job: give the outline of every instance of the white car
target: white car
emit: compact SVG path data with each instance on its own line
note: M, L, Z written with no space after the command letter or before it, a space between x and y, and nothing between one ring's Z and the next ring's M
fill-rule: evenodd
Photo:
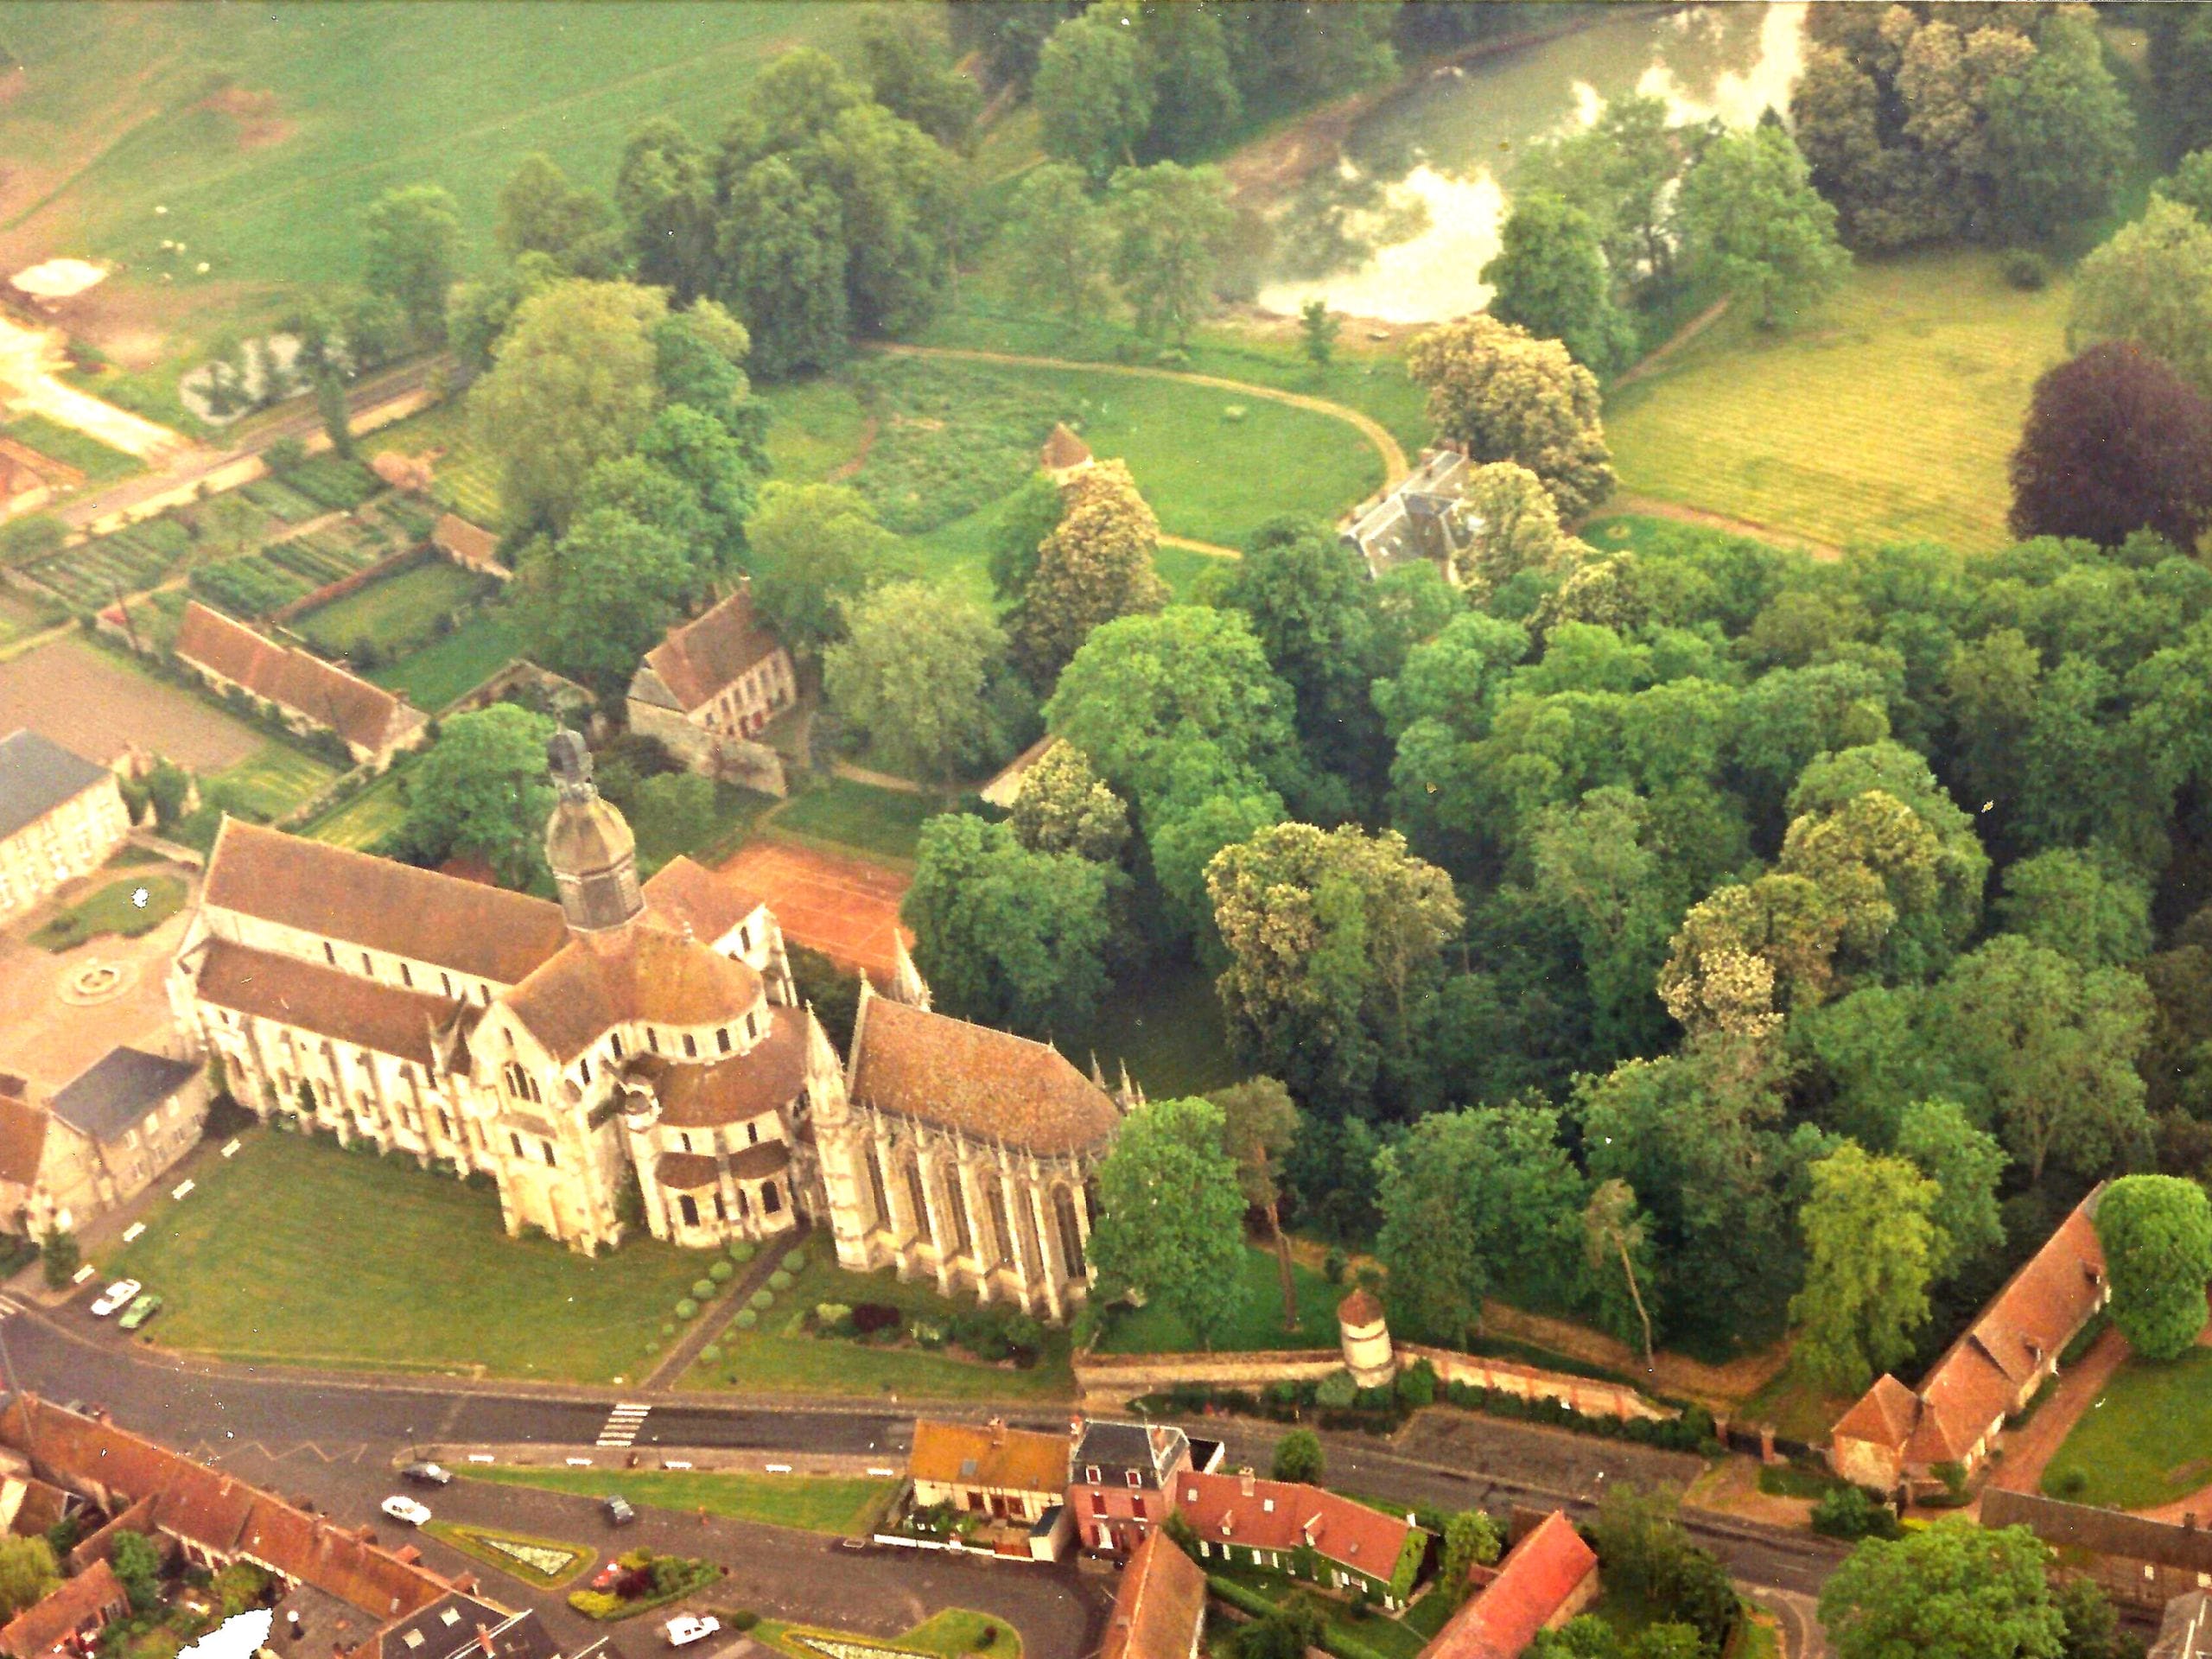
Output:
M679 1616L670 1621L665 1628L668 1643L671 1647L679 1648L695 1643L717 1632L721 1627L718 1618L714 1617Z
M111 1283L91 1305L90 1311L94 1317L105 1318L130 1303L143 1288L140 1282L130 1278Z
M426 1506L404 1495L396 1495L385 1499L380 1507L384 1514L395 1520L411 1526L420 1527L431 1520L431 1512Z

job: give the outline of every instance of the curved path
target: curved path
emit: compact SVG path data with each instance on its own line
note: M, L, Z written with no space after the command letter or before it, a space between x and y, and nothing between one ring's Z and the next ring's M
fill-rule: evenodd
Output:
M1029 354L901 344L880 344L871 348L883 353L1000 365L1005 366L1104 374L1176 382L1263 399L1340 420L1355 427L1376 451L1385 467L1384 489L1394 486L1411 470L1402 448L1385 427L1364 412L1335 401L1223 377L1137 365L1085 361ZM1162 536L1162 543L1218 556L1238 556L1236 549L1184 537Z

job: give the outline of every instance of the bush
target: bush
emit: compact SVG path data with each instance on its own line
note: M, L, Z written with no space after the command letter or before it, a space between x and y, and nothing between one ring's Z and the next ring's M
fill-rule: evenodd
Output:
M1355 1404L1359 1390L1349 1370L1338 1370L1320 1381L1316 1389L1315 1398L1317 1405L1332 1409L1345 1409Z
M918 1319L912 1322L911 1331L917 1343L926 1348L941 1348L947 1339L948 1333L943 1325L931 1321Z
M757 1326L759 1316L755 1310L748 1306L741 1309L734 1315L733 1322L735 1327L741 1330L750 1330Z
M1401 1372L1396 1380L1395 1389L1399 1400L1405 1404L1417 1408L1429 1406L1434 1402L1437 1382L1433 1368L1425 1358Z
M704 1363L710 1366L719 1362L721 1357L722 1351L719 1344L709 1343L702 1350L699 1357Z
M843 1334L853 1328L853 1310L847 1305L826 1302L817 1305L813 1314L818 1329L831 1334Z
M2004 279L2011 287L2022 291L2041 291L2047 284L2050 275L2048 261L2040 254L2031 250L2017 248L2006 251L2000 260L2000 270Z
M746 1264L753 1260L758 1249L752 1241L742 1239L732 1240L728 1247L728 1255L732 1262L738 1264Z
M717 1293L717 1284L711 1279L703 1277L694 1281L690 1289L690 1299L703 1303L711 1300Z
M765 1312L774 1305L774 1294L771 1290L765 1288L753 1292L748 1300L751 1307L755 1310Z
M780 1292L790 1288L794 1281L793 1275L789 1272L779 1268L771 1273L766 1282L769 1289L774 1292Z
M1901 1526L1893 1512L1874 1496L1857 1485L1843 1485L1830 1491L1815 1507L1812 1516L1812 1529L1822 1535L1850 1541L1869 1537L1894 1539L1901 1535Z
M708 1269L708 1277L716 1284L725 1283L735 1275L735 1268L734 1264L727 1261L717 1261Z
M571 1608L585 1617L598 1620L611 1619L622 1610L623 1604L620 1598L610 1592L581 1590L569 1592L567 1600Z
M676 1335L677 1325L672 1322L664 1322L661 1327L659 1334L664 1339L671 1338Z
M782 1270L795 1274L804 1270L808 1264L808 1255L804 1247L793 1249L785 1255L780 1264Z
M759 1614L749 1609L741 1609L732 1613L728 1622L732 1629L740 1632L750 1631L759 1622Z
M699 1311L699 1304L687 1296L678 1300L675 1306L674 1311L678 1321L688 1321L696 1317Z
M850 1312L853 1326L861 1336L899 1328L903 1324L903 1316L898 1308L890 1305L874 1303L861 1303L853 1306Z
M1349 1267L1349 1258L1341 1248L1332 1245L1325 1253L1323 1269L1325 1277L1332 1285L1342 1285Z
M73 1232L58 1230L49 1233L41 1243L41 1249L45 1281L49 1288L58 1290L69 1284L81 1264L81 1253L79 1243Z

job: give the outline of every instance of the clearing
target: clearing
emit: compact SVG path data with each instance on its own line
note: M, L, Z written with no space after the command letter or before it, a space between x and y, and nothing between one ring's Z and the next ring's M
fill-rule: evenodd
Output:
M1624 492L1840 545L1933 539L1970 551L2006 544L2007 467L2035 378L2063 356L2069 284L2061 276L2040 292L2020 292L2002 282L1994 254L1951 250L1862 262L1828 307L1790 332L1766 335L1732 314L1608 402L1606 426Z
M2126 1360L2098 1399L2084 1413L2044 1470L2041 1484L2044 1493L2072 1503L2140 1510L2177 1502L2212 1484L2212 1348L2199 1345L2172 1362L2152 1363L2134 1356Z
M302 832L310 838L359 850L369 849L404 821L406 809L397 789L398 772L394 770L322 817L302 827Z
M507 1238L494 1193L418 1169L410 1160L342 1151L329 1141L262 1129L249 1133L234 1159L208 1166L189 1200L152 1212L148 1232L101 1264L113 1276L133 1276L161 1290L168 1305L147 1334L162 1346L243 1362L501 1376L605 1385L642 1372L653 1332L705 1265L703 1257L645 1239L591 1260L543 1238Z
M222 771L257 752L268 740L258 731L216 710L190 692L160 680L118 653L104 651L80 639L60 639L0 664L0 732L27 726L87 758L108 765L130 744L203 773Z
M862 1478L780 1477L706 1471L594 1470L546 1467L475 1467L466 1471L469 1479L599 1498L617 1493L640 1506L714 1514L742 1520L840 1535L860 1535L869 1530L898 1484L895 1481Z
M275 822L315 797L339 778L339 769L329 763L285 743L271 741L245 761L205 779L205 785L219 791L222 804L229 810L264 822Z

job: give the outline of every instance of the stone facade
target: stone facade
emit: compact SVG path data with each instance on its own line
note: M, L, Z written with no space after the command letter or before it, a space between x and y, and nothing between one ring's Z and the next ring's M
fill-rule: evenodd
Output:
M26 729L0 740L0 916L21 913L64 885L101 867L130 832L130 818L113 772Z
M754 740L763 728L797 702L798 686L791 658L753 611L748 587L744 586L691 622L670 629L663 643L647 654L628 688L626 712L630 730L658 740L690 770L781 797L787 791L782 760L773 749Z
M119 1047L49 1099L39 1098L18 1078L0 1079L0 1213L29 1236L75 1229L142 1193L193 1148L199 1140L207 1115L208 1090L204 1066Z
M428 734L428 717L392 694L296 646L284 645L195 601L187 605L175 645L175 657L218 694L238 693L299 734L332 732L356 763L382 771L398 753L420 746Z

